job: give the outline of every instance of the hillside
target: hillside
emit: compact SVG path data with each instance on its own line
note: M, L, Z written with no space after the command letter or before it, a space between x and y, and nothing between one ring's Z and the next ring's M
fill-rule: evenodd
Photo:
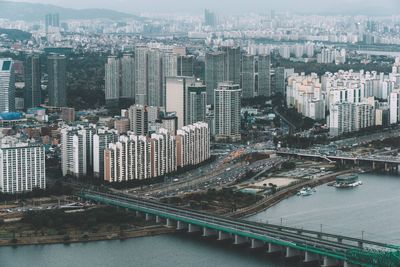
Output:
M138 19L140 18L134 15L116 11L105 9L79 9L65 8L53 5L32 3L4 1L0 0L0 18L3 18L13 20L36 21L43 20L47 13L59 13L62 20L73 19L92 19L101 18L114 20L118 20L126 18Z

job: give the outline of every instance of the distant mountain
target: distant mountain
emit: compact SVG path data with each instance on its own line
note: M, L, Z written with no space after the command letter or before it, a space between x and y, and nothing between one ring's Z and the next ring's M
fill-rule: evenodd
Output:
M71 19L93 19L100 18L116 20L127 18L138 19L140 18L136 16L131 14L105 9L79 9L65 8L53 5L45 4L34 3L16 2L4 1L0 0L0 18L4 18L6 19L13 20L36 21L43 20L47 13L60 13L60 20Z

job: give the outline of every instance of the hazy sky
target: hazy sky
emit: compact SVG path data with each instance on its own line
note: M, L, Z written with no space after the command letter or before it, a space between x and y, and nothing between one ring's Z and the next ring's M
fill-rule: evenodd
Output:
M57 5L65 7L82 8L107 8L131 13L144 12L171 12L200 13L202 9L207 8L220 12L232 12L236 13L243 12L268 12L271 8L280 11L291 11L307 13L314 12L354 13L367 14L380 14L385 13L396 14L400 14L400 0L12 0L10 1L31 2L44 3Z

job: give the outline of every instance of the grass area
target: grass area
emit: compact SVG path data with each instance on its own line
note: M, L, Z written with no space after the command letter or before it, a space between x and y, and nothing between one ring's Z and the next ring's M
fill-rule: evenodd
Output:
M210 189L206 192L198 193L187 194L182 197L177 197L165 198L161 200L162 202L172 204L179 206L187 206L192 209L206 211L221 214L236 210L253 204L263 197L252 194L235 191L230 188L225 188L221 190Z

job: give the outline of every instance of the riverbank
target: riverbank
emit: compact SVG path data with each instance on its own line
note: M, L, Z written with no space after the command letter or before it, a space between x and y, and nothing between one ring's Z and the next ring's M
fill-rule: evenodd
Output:
M281 201L296 194L301 188L306 187L313 187L334 181L336 176L352 172L355 170L345 170L343 171L337 172L322 176L316 179L308 179L289 186L278 191L272 195L268 196L257 202L247 207L225 214L227 216L235 218L240 218L247 217L267 209L275 205Z
M11 246L34 245L62 244L78 243L82 243L98 241L117 240L123 240L133 238L166 234L174 233L176 230L172 228L168 228L162 225L156 225L152 226L144 227L134 229L130 229L121 231L115 231L95 233L69 233L67 239L65 235L53 235L28 237L8 238L0 238L0 246Z

